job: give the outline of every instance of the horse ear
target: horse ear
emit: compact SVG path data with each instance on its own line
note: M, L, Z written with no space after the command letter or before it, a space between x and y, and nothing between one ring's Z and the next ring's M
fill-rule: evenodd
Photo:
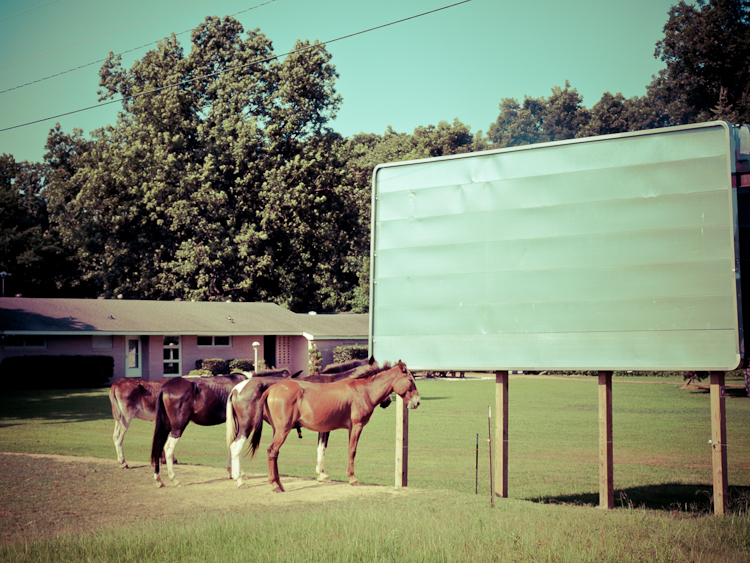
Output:
M301 370L297 372L293 374L289 377L293 379L299 376L302 372L302 370Z
M369 357L369 362L368 362L371 367L375 362L374 355L371 355L370 359Z

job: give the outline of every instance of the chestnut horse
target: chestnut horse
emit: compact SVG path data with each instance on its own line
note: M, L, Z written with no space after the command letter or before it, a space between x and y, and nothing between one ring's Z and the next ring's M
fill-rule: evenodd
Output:
M241 383L234 387L227 402L227 445L230 451L232 474L236 480L239 488L243 483L239 456L251 431L258 400L266 389L272 384L277 383L283 380L275 378L252 379ZM345 379L358 377L364 373L379 368L373 357L368 360L357 360L345 363L328 365L321 373L295 379L300 382L329 383ZM328 442L329 432L319 432L318 437L317 462L316 469L319 481L324 481L329 479L324 470L325 450ZM387 407L391 401L389 395L379 404L383 408ZM299 426L295 426L301 439L301 432Z
M332 364L323 369L319 374L312 375L300 380L303 381L325 383L336 381L351 377L356 377L359 373L357 369L363 367L366 369L378 366L372 355L369 360L365 359L355 360L343 363L336 364ZM329 480L329 476L324 472L325 454L327 449L330 432L318 432L317 456L316 471L318 481L323 482ZM381 408L387 408L391 402L390 395L380 403ZM340 375L346 373L346 378Z
M115 426L113 437L117 458L122 468L127 469L128 465L124 458L123 444L126 432L133 419L137 418L148 421L154 421L156 417L156 401L158 394L162 387L169 379L145 380L138 378L121 378L112 384L109 394ZM162 462L165 463L165 459L162 454Z
M394 391L405 400L409 408L414 409L420 405L420 398L414 378L400 359L392 368L389 364L358 377L325 384L284 381L271 386L262 394L255 412L251 442L251 455L255 454L261 439L264 417L268 419L274 431L272 442L268 449L269 482L275 492L283 492L284 488L280 482L277 463L279 451L291 429L296 425L318 432L327 432L344 428L349 430L349 461L347 471L350 484L358 484L354 472L354 461L358 440L362 430L369 420L376 406ZM240 475L231 475L236 479Z
M166 457L166 462L170 479L175 485L179 484L175 477L172 460L176 446L190 420L202 426L210 426L223 423L226 419L226 403L230 392L235 385L249 378L243 373L234 373L229 375L200 378L177 377L169 379L162 387L157 397L154 435L152 443L151 461L155 471L154 476L157 487L165 486L160 477L160 462L162 451ZM253 374L257 377L287 375L294 378L286 369ZM227 470L230 471L230 459L228 455Z

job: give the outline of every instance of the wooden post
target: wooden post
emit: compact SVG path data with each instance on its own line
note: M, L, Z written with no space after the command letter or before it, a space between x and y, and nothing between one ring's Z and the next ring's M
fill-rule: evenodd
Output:
M600 508L607 509L614 509L613 452L612 384L612 371L603 371L598 373L599 421L599 482Z
M508 377L509 379L508 371L496 371L496 410L495 433L495 476L496 492L497 496L504 498L508 498Z
M408 478L408 408L402 397L397 395L396 402L396 444L395 467L395 488L407 487Z
M726 435L725 394L725 372L710 372L710 394L712 441L713 489L714 509L715 515L723 515L727 509L728 489Z

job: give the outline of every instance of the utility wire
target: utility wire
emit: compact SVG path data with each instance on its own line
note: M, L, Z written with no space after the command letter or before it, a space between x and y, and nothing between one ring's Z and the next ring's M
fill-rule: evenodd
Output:
M53 0L51 1L46 3L23 11L3 18L0 18L0 22L3 21L10 19L29 12L59 1L60 0Z
M192 79L159 87L131 96L125 97L72 111L1 129L0 132L7 131L50 120L86 111L114 103L123 102L131 100L167 89L191 84L199 80L220 75L227 72L231 72L313 49L319 48L332 43L374 31L461 5L473 0L462 0L462 1L408 17L353 33L323 42L314 44L279 55L276 55L241 65L231 67L208 74L196 77Z
M0 69L4 68L42 56L51 53L76 45L83 43L135 25L169 14L205 1L206 0L196 0L196 1L178 8L173 9L151 17L129 24L117 28L82 40L41 53L34 55L0 66Z
M74 68L70 69L42 78L4 90L0 90L0 94L2 94L41 82L53 78L103 62L107 60L106 58L84 64ZM277 0L270 0L268 1L230 15L229 17L234 17L240 14L253 10L274 2ZM158 40L118 53L114 56L118 56L142 49L158 43ZM175 34L177 36L192 32L192 28Z

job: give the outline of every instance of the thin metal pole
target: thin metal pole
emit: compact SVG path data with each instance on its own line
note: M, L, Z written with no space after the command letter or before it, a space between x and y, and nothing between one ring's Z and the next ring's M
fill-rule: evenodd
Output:
M489 446L490 473L490 485L491 507L495 508L494 507L494 475L493 466L492 443L492 434L491 411L491 406L489 406L489 416L488 420L489 440L488 438Z
M479 435L477 432L476 437L476 457L475 478L475 494L478 494L478 464L479 448L478 443L479 445Z

